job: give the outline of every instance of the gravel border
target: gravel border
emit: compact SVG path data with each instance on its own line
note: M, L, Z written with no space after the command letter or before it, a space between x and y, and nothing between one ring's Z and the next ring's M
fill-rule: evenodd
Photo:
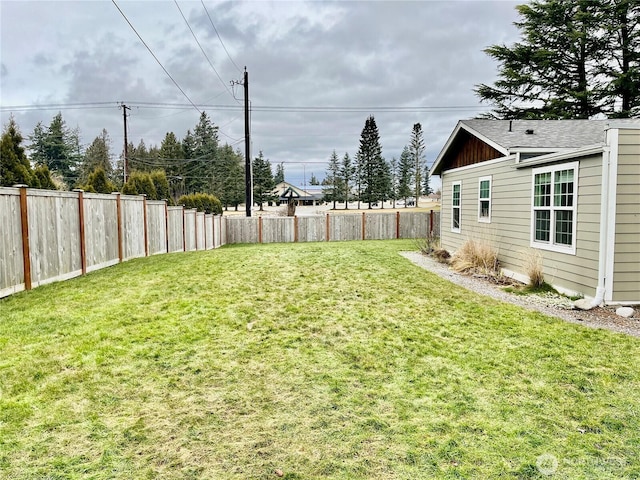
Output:
M578 324L593 328L600 328L633 336L640 337L640 321L638 309L632 318L626 318L615 314L615 308L609 307L600 307L587 311L574 309L572 302L564 296L548 294L542 295L517 295L503 291L503 287L489 281L486 277L463 274L455 272L448 267L419 252L400 252L400 254L416 265L469 290L506 302L562 319L569 322Z

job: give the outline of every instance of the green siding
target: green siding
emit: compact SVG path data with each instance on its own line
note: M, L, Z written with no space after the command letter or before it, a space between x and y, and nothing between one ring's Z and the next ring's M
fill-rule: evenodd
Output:
M442 218L441 237L443 248L452 252L459 248L466 240L472 238L490 243L498 252L500 261L503 268L525 275L525 258L530 255L532 170L528 168L515 169L514 159L505 159L500 162L487 162L464 168L442 172ZM542 256L545 279L548 283L589 296L595 296L598 271L600 196L602 161L601 154L579 158L576 247L576 255L535 249ZM492 202L491 223L480 223L477 219L479 187L479 177L492 175ZM462 200L461 225L460 233L451 233L451 184L455 181L462 181L461 196Z
M612 301L617 302L640 302L640 135L640 129L619 129L618 167L616 201L616 226L614 260L613 292Z

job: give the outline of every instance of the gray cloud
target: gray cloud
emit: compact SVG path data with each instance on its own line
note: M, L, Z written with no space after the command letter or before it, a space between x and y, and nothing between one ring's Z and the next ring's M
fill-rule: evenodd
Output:
M254 155L260 148L273 163L286 162L287 180L300 181L303 171L323 176L325 167L317 162L327 161L332 151L355 153L365 118L375 114L385 157L399 156L415 122L423 123L430 161L434 158L458 119L474 116L483 111L472 91L475 84L493 81L497 67L482 51L487 45L517 40L515 1L336 2L239 2L207 3L207 9L234 63L249 70ZM188 103L145 48L110 2L41 3L1 2L3 106L43 103L114 102L109 108L61 111L68 124L79 127L87 144L105 127L111 135L115 151L122 142L122 117L116 102ZM195 103L237 106L237 110L206 108L223 133L220 139L232 143L243 136L242 108L227 91L230 82L243 76L228 58L200 2L179 2L182 10L223 82L216 77L173 2L118 2L129 19L179 85ZM199 113L192 108L176 109L149 108L139 104L130 111L130 139L136 143L143 138L147 144L160 142L168 130L181 137L197 123ZM24 133L30 133L37 120L47 124L57 110L15 112ZM369 107L363 111L322 112L260 111L265 106L304 107ZM467 110L389 112L380 107L448 107L460 105L470 106ZM31 44L20 39L25 35L37 39ZM242 88L234 87L237 98L242 98ZM2 110L2 122L11 112Z

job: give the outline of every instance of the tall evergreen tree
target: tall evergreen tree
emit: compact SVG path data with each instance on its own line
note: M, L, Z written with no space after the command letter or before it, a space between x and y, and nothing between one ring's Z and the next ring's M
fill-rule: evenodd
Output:
M366 119L361 135L360 144L357 156L359 166L360 182L360 196L359 200L368 203L368 208L372 208L372 203L381 199L379 183L380 181L379 176L383 169L384 161L382 157L382 149L378 129L373 114Z
M16 184L21 184L33 187L34 177L30 164L25 152L25 148L21 146L23 138L15 119L11 116L8 123L5 126L0 142L0 186L12 186Z
M413 162L415 186L414 185L415 202L415 206L419 207L419 199L422 188L422 170L424 166L425 158L424 159L425 147L422 128L420 123L415 123L412 130L409 149Z
M422 194L427 196L434 192L430 185L430 174L428 165L424 165L424 170L422 184Z
M407 200L412 194L412 189L414 184L413 179L414 179L415 163L409 150L408 146L405 146L401 154L399 162L398 193L398 198L404 199L405 209L407 206Z
M274 176L274 182L276 185L281 183L285 181L285 175L283 162L276 165L276 172Z
M498 80L492 85L481 84L475 88L481 100L495 105L492 116L500 118L586 118L602 113L611 116L628 116L638 113L639 101L640 59L638 46L640 7L636 0L580 0L574 1L537 0L516 7L522 20L514 24L522 31L522 40L512 46L494 45L484 51L500 63Z
M110 148L111 142L107 130L103 129L100 135L95 138L91 144L86 150L82 161L79 167L79 177L78 181L81 183L86 183L91 173L98 169L102 169L108 179L113 177L113 167L110 156Z
M46 165L50 171L59 174L67 185L75 185L79 174L78 166L82 157L78 130L72 130L68 128L61 114L57 113L52 120L48 128L44 129L41 123L36 124L33 134L29 138L31 142L29 148L32 153L32 157L36 165Z
M183 152L181 143L173 132L167 132L161 143L159 151L159 156L165 172L169 186L169 197L172 199L173 203L177 202L177 199L184 194L184 187L183 169L185 162L183 158Z
M218 127L214 125L204 110L200 116L199 121L194 130L193 136L194 140L194 154L195 156L191 180L188 184L187 190L191 192L213 193L214 180L216 167L215 166L218 143Z
M258 202L260 211L264 211L263 204L266 202L271 201L273 197L272 193L275 186L273 179L273 176L269 160L265 159L262 151L260 151L258 157L255 157L252 165L253 175L253 192L254 202Z
M348 205L350 198L356 169L348 153L345 153L343 157L342 161L340 165L339 175L343 189L343 200L345 203L345 209L348 209Z
M323 188L324 199L329 202L333 202L333 209L336 210L336 204L341 195L341 191L345 190L341 187L340 168L340 161L335 150L334 150L330 157L325 179L325 188Z
M605 88L604 93L610 117L636 117L640 115L640 2L635 0L604 1L604 12L603 16L604 36L609 55L604 55L600 58L601 72L612 81Z
M396 201L399 197L398 196L398 190L399 168L399 164L398 159L394 156L389 164L391 177L391 198L393 202L393 208L397 207L396 206Z
M225 144L224 146L218 148L214 174L214 193L219 199L226 210L230 204L236 206L244 200L244 180L243 157L229 145Z

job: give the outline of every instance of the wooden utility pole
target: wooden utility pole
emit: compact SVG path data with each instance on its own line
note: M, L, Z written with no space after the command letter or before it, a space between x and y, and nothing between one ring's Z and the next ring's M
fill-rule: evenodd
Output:
M251 217L252 201L252 175L251 168L250 145L250 127L249 104L249 90L248 73L245 66L243 83L244 87L244 102L245 124L245 190L246 212L246 217Z
M124 148L123 171L123 180L126 184L128 177L128 150L127 127L127 110L130 110L130 107L128 107L123 103L121 106L123 111L124 129Z

